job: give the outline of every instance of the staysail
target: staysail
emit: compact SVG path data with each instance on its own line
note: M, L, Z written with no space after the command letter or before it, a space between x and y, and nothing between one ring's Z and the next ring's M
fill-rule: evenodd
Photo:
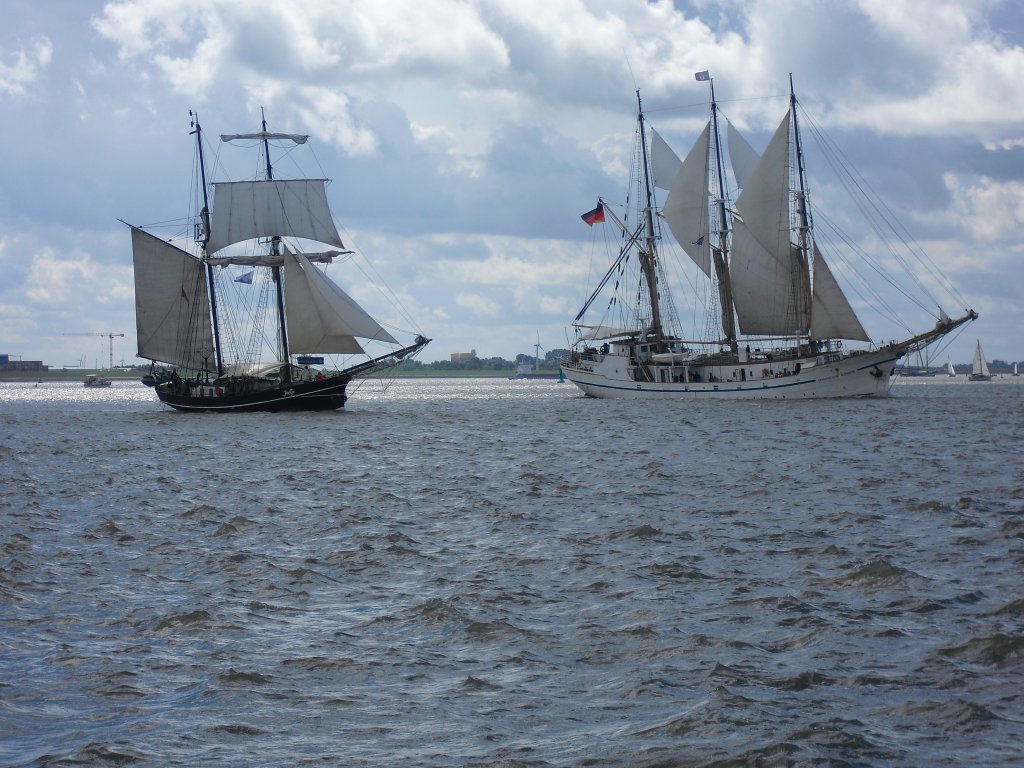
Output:
M815 243L814 248L814 281L812 301L810 338L815 340L840 339L871 341Z
M202 370L210 365L214 345L210 316L210 305L203 263L185 251L133 226L132 231L138 350L139 357L194 370Z
M711 245L709 217L708 152L710 137L710 121L679 167L671 184L670 192L661 211L678 243L709 279L712 275L710 250ZM656 162L658 157L656 154L654 168L658 168Z
M364 352L357 338L394 343L398 342L324 273L302 254L285 250L284 277L286 319L291 349L296 353L356 354Z

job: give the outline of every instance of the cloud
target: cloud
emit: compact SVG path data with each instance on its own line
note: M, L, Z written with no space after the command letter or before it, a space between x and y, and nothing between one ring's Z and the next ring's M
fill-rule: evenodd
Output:
M457 295L455 301L458 306L465 308L475 315L490 317L496 317L500 311L500 307L498 303L484 296L477 294L463 292Z
M1016 245L1019 238L1021 224L1024 220L1024 180L1000 181L985 177L966 177L955 174L946 174L945 183L953 195L954 209L977 243L985 249L985 258L978 260L989 269L996 270L1006 267L1005 262L1012 251L1000 248L990 248L994 244Z
M0 93L6 93L17 96L24 96L27 92L27 87L33 83L50 63L54 47L48 38L42 37L33 44L29 50L21 49L12 55L13 63L9 65L0 60Z

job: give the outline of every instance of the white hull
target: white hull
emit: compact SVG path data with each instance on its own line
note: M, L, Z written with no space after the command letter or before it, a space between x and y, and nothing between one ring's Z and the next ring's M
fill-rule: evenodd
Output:
M827 355L782 361L755 360L744 363L690 366L690 381L674 381L682 372L682 366L651 366L647 368L658 381L634 380L643 376L624 354L582 354L578 360L561 366L566 378L578 386L586 395L601 398L662 399L811 399L853 397L879 397L888 395L896 363L905 352L897 346L876 351L843 355ZM693 373L698 373L701 381L693 381ZM707 380L713 375L716 380Z

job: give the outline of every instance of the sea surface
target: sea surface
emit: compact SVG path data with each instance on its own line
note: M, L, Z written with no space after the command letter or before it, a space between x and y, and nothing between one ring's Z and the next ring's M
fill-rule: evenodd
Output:
M363 383L344 411L314 414L179 414L135 380L89 390L78 382L0 383L0 766L742 766L1018 766L1024 764L1024 388L1010 377L971 385L961 377L895 385L891 398L802 402L656 403L588 399L557 381L414 379Z

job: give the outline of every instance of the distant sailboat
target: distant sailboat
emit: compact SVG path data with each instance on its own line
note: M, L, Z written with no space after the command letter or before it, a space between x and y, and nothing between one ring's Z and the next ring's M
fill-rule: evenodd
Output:
M947 375L950 377L954 377L957 375L954 367L951 361L951 358L947 357Z
M980 339L977 343L975 354L973 360L972 371L967 378L971 381L988 381L992 378L980 344Z
M220 136L223 142L242 142L260 153L261 172L256 180L213 183L214 199L210 209L203 156L203 135L197 118L191 122L196 145L198 191L192 245L179 236L177 244L133 226L131 230L134 258L139 356L165 365L168 369L147 377L161 402L181 411L231 411L330 410L343 407L351 380L394 367L423 348L429 340L418 334L403 345L342 290L319 265L347 261L355 255L343 244L329 208L324 178L279 179L271 162L271 147L283 146L288 152L307 142L307 135L268 132L266 119L257 133ZM304 252L302 241L329 247L330 251ZM341 356L326 367L324 355ZM244 268L242 275L228 269L233 265Z

